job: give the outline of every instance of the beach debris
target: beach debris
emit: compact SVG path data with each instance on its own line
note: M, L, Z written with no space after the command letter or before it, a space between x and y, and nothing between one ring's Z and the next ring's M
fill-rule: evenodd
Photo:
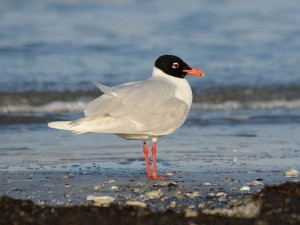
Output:
M158 183L153 185L153 187L177 187L178 186L177 182L174 181L170 182L162 181Z
M64 196L69 197L75 194L72 192L66 192L65 191Z
M243 205L241 205L234 207L231 209L224 208L204 209L202 211L203 213L213 215L220 215L232 217L237 217L252 218L258 215L259 213L260 208L260 204L251 200L246 200Z
M226 197L228 195L224 192L218 192L216 195L216 197Z
M91 188L92 190L97 191L101 189L101 185L93 185L95 186L91 186Z
M238 187L234 186L233 187L232 186L230 190L235 191L239 189Z
M299 175L299 171L295 169L290 168L290 169L285 170L284 172L284 176L290 178L298 177Z
M166 176L173 176L174 174L170 172L166 173Z
M175 201L171 201L169 204L170 209L171 208L175 208L177 206L177 202Z
M190 193L192 192L185 193L186 196L190 198L196 198L200 196L199 192L197 191L194 192Z
M182 192L180 191L176 191L175 194L175 196L179 199L183 198L184 196Z
M193 209L188 208L188 209L185 210L185 217L197 217L198 214L197 211L196 211Z
M139 207L144 208L147 206L146 203L139 201L128 201L127 200L126 205L131 206Z
M203 209L206 207L206 203L201 202L198 204L198 208Z
M116 182L116 180L112 179L110 180L109 180L105 182L103 182L107 184L114 183Z
M109 189L114 190L118 190L119 189L118 186L113 186Z
M72 174L69 174L65 175L61 178L63 179L67 179L74 178L74 175Z
M65 184L65 186L63 187L67 188L71 188L71 185L69 184Z
M146 196L151 199L156 199L161 198L164 194L165 193L160 190L154 190L156 191L151 191L146 193Z
M91 201L92 201L93 205L98 206L107 206L115 200L116 199L110 196L102 196L88 195L86 199L86 200Z
M244 185L246 186L242 186L240 189L240 191L250 191L250 186Z
M234 183L239 182L241 182L233 178L227 177L226 177L222 180L225 182L236 182Z
M263 183L257 180L253 180L252 182L245 184L248 186L260 186L265 185Z
M217 195L214 193L208 193L207 196L207 198L211 199Z

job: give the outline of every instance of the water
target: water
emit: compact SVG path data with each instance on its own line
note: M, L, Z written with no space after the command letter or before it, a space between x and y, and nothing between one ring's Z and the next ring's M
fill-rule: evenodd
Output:
M280 169L299 166L300 78L300 47L299 43L300 29L300 5L292 0L257 1L242 2L237 0L217 1L145 1L70 1L48 0L10 1L2 0L0 4L0 130L1 155L0 164L3 170L73 169L75 165L86 166L92 163L121 168L134 165L142 171L142 153L140 143L125 141L111 135L85 135L75 136L67 132L52 130L47 127L47 122L55 120L71 120L80 117L86 104L100 94L92 80L111 85L145 79L150 76L154 60L159 56L166 53L178 55L192 66L201 68L206 74L205 78L188 77L194 93L194 103L187 121L179 131L159 141L159 166L166 170L198 170L201 164L221 168L239 168L245 165L251 169L268 167L273 169L280 164Z

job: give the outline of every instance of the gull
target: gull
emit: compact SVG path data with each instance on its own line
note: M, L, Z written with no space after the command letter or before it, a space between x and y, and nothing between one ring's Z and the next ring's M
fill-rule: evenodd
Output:
M52 128L72 131L77 134L90 133L111 133L128 140L142 140L145 160L147 177L155 179L167 177L156 174L156 147L157 139L161 137L172 133L180 127L186 119L192 104L192 93L191 88L185 77L188 74L199 76L204 76L203 72L196 68L192 68L179 57L172 55L161 55L155 62L151 77L145 80L127 83L113 87L109 87L99 83L94 82L97 87L103 92L103 95L90 102L84 110L85 117L72 121L57 121L48 123L48 126ZM151 139L152 143L152 173L150 168L147 145L146 141Z

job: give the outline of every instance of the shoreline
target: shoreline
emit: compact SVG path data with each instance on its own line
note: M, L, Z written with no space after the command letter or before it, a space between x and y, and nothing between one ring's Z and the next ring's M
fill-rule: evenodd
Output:
M0 224L60 224L69 224L80 225L87 224L91 225L96 224L217 224L286 224L299 224L300 220L300 207L299 203L300 197L300 182L287 182L283 184L267 186L258 193L244 199L240 205L229 209L215 209L198 211L191 209L187 209L183 211L177 212L171 209L160 212L154 211L147 208L129 206L118 204L114 204L107 206L80 205L66 206L58 206L38 205L29 200L18 200L3 195L0 200ZM256 206L256 214L249 215L241 214L254 209Z

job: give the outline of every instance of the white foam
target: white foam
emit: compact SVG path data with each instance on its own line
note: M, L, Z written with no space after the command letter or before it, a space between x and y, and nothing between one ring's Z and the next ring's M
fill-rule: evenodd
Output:
M245 102L231 101L227 101L223 103L194 103L192 106L192 110L225 110L246 109L280 109L278 108L286 109L300 109L300 99L296 100L282 100L262 101Z
M5 113L52 113L73 112L79 112L83 111L86 106L87 103L82 101L75 101L65 102L59 101L55 101L44 105L32 106L33 105L24 104L14 105L0 106L0 112Z
M278 108L287 109L300 109L300 99L296 100L280 100L264 101L244 102L232 101L228 101L221 103L193 103L192 110L224 110L247 109L280 109ZM56 101L43 105L39 105L35 106L26 104L12 105L0 106L0 112L3 113L53 113L76 112L82 112L86 106L88 102L82 101L70 101L66 102L60 101Z

